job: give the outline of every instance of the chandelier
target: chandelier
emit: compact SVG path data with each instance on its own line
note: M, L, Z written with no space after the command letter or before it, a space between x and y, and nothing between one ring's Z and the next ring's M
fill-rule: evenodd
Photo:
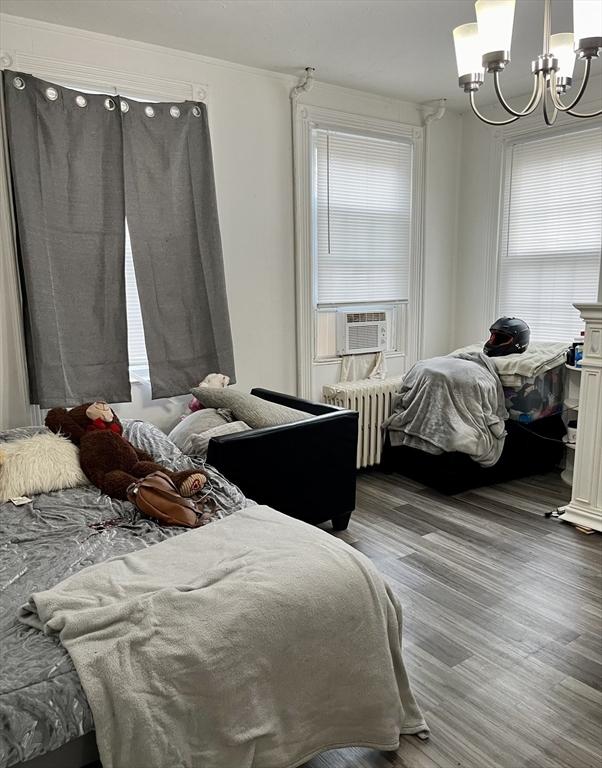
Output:
M543 52L532 62L533 92L523 110L516 110L509 105L501 91L500 75L509 63L515 4L515 0L477 0L475 4L477 23L464 24L455 28L453 33L460 87L469 95L471 108L478 118L489 125L505 125L533 113L542 101L544 118L547 125L553 125L560 111L577 118L597 117L602 114L602 110L583 114L573 111L585 92L590 75L592 59L598 57L602 47L602 0L573 0L574 32L551 34L551 0L544 0ZM508 119L497 121L488 119L481 114L475 103L475 94L484 82L486 71L493 74L495 92L503 109L512 116ZM573 99L565 105L561 97L572 86L573 74L576 58L584 61L583 79Z

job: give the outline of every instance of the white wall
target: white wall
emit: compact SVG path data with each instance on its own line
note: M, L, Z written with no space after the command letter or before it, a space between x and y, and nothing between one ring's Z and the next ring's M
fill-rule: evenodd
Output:
M444 354L452 350L455 330L455 287L458 252L458 216L460 205L459 189L462 142L462 118L456 113L448 110L441 120L431 122L427 129L426 146L426 194L425 207L424 264L423 358Z
M18 69L19 55L24 54L34 75L40 73L50 58L68 66L106 69L108 78L124 74L206 84L226 274L238 383L243 390L256 385L293 393L296 387L291 125L289 92L297 79L179 51L4 15L0 27L0 51L12 56ZM433 123L428 148L426 198L424 354L429 355L447 351L452 340L458 167L462 119L449 111L440 123ZM419 125L421 119L416 105L319 83L310 94L312 104ZM187 398L150 403L148 389L134 384L132 404L118 408L121 415L147 417L169 426Z
M462 141L459 200L458 259L456 273L454 348L486 339L488 326L496 319L487 320L491 313L488 285L488 267L491 257L489 224L491 211L497 198L499 187L499 169L496 170L497 156L493 151L494 145L492 130L469 112L462 116Z

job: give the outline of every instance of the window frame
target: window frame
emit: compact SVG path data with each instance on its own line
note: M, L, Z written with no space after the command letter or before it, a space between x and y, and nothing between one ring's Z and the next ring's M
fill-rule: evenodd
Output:
M502 271L506 241L505 224L505 209L509 202L510 188L512 181L512 172L513 150L517 145L525 145L545 139L585 132L594 128L602 129L602 119L593 119L561 125L553 129L545 129L505 131L502 152L500 172L500 190L497 211L497 244L494 267L494 289L492 294L493 312L491 317L495 319L500 316L502 311L500 307L502 279ZM602 261L601 260L598 288L599 292L602 270Z
M542 125L540 116L526 120L521 120L504 127L481 127L488 135L487 147L489 158L488 168L483 170L491 177L488 187L489 196L481 226L482 240L486 255L483 279L483 298L480 309L481 313L480 334L486 334L490 325L497 316L496 312L499 305L499 278L501 257L503 245L503 214L504 198L506 191L507 165L511 160L511 145L519 141L561 135L582 130L586 127L602 126L602 117L590 118L585 121L578 120L568 115L559 113L554 127ZM583 111L596 108L595 102L590 99L583 104ZM602 274L599 279L599 291L602 290Z
M424 199L424 130L422 126L412 125L304 104L293 103L293 118L295 239L296 307L298 392L301 397L310 397L312 389L312 367L318 364L331 364L341 358L316 358L316 313L318 309L315 298L316 265L314 239L316 234L313 199L313 146L312 133L314 129L330 130L391 140L399 140L412 145L412 170L411 215L408 277L409 287L407 302L400 302L405 305L407 322L403 335L406 342L404 351L387 352L387 357L405 356L407 365L413 364L421 356L423 316L423 221Z

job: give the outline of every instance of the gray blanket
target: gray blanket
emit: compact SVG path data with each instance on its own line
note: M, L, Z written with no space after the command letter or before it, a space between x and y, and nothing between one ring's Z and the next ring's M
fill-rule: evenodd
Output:
M430 453L457 452L465 453L484 467L493 466L498 460L502 451L506 434L504 422L508 417L502 385L491 360L480 352L474 352L433 358L416 363L404 378L399 393L394 398L392 415L384 422L383 429L388 430L392 446L404 445Z
M263 506L254 506L195 531L81 571L47 591L34 594L22 612L22 620L60 637L73 660L93 712L99 751L104 768L286 768L297 767L321 750L353 744L389 750L397 747L400 733L424 732L427 728L410 689L401 654L401 614L399 604L369 560L336 537Z

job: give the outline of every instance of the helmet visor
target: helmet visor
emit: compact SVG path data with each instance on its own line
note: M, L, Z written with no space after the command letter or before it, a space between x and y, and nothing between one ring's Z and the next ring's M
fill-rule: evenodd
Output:
M509 345L513 343L513 336L509 333L503 331L497 330L493 330L486 344L490 348L501 347Z

